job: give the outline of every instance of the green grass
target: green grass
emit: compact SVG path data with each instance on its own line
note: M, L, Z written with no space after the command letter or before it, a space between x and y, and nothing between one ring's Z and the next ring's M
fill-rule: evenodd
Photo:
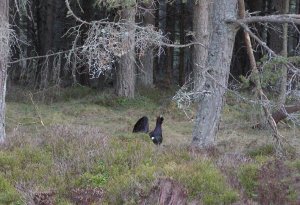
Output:
M217 204L230 204L239 200L241 191L235 188L229 183L227 178L217 165L218 158L206 157L199 153L193 153L189 148L193 124L185 118L183 113L177 109L175 103L170 101L172 95L172 91L160 91L156 89L143 89L139 91L135 99L127 99L114 96L110 91L102 92L78 86L80 87L49 91L45 94L33 94L34 105L25 95L21 97L9 97L6 116L8 138L7 143L0 152L0 184L6 191L2 192L0 187L0 204L26 204L20 196L28 195L25 190L31 190L36 193L54 189L57 193L56 198L56 204L72 204L69 195L72 188L101 188L105 190L105 198L102 204L138 204L141 195L147 196L159 179L169 178L181 184L187 191L189 200L197 200L204 204L212 205ZM248 150L245 145L264 134L257 131L253 134L252 129L233 129L229 127L220 132L220 139L230 142L230 151L234 151L231 147L244 151L258 162L237 167L237 177L246 193L249 197L254 198L257 184L257 172L261 163L267 161L258 159L272 157L273 149L269 145L252 147ZM147 115L150 121L150 129L154 129L156 117L163 113L165 120L163 126L163 146L158 147L153 144L147 134L132 134L132 128L135 122L142 116ZM239 105L228 106L223 110L224 122L235 123L249 119L234 109ZM25 189L19 193L15 187L21 183ZM252 109L247 106L241 105L239 109ZM299 170L296 162L295 167ZM291 196L295 195L294 191Z

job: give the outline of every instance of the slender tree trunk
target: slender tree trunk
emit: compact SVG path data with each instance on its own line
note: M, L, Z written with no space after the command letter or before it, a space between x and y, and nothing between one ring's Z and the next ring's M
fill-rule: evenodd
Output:
M139 84L140 84L147 87L153 87L153 71L154 61L153 48L151 47L146 50L144 55L141 60L142 66L141 70L139 70ZM144 18L144 24L145 26L149 25L153 25L154 27L155 21L152 3L147 3L144 7L148 9L150 9L145 13Z
M180 16L179 24L180 34L180 44L185 44L185 5L183 2L183 0L181 0L180 3L180 11L181 9ZM180 48L179 55L179 85L182 86L185 82L185 48Z
M130 98L134 98L135 88L135 31L133 27L134 26L128 25L127 28L127 33L124 33L123 44L126 50L125 54L120 58L119 67L117 71L116 78L117 82L116 83L116 91L118 96L126 97ZM135 8L126 8L121 11L122 18L128 22L132 22L132 24L134 24L135 18L135 12L136 14Z
M47 0L46 7L47 12L46 13L46 20L45 35L45 39L43 39L45 43L44 52L44 54L50 52L53 47L53 42L54 32L53 28L54 22L54 0ZM52 71L53 67L52 66L53 62L53 58L49 58L49 61L45 66L42 72L42 76L41 83L42 88L47 88L51 82L50 81L52 75ZM47 39L46 41L44 40Z
M7 65L9 54L9 14L8 16L9 8L9 1L7 0L1 0L0 3L0 55L0 107L0 143L3 143L5 139L5 101L6 89L7 69Z
M295 51L298 44L299 36L299 34L294 27L290 28L289 27L289 32L294 34L288 38L288 53L293 53ZM289 12L292 14L298 14L300 13L298 9L299 9L299 0L290 0L290 5ZM299 29L299 26L298 27Z
M153 76L153 80L155 84L158 80L159 63L159 57L156 55L155 55L153 65L153 71L154 69ZM155 1L155 6L157 9L155 11L155 20L154 18L155 22L155 27L158 28L159 28L160 18L160 7L159 0L155 0L154 3ZM157 52L157 49L155 49L155 53Z
M282 76L280 84L280 92L278 102L278 108L280 108L282 106L284 106L286 100L286 96L287 78L287 67L284 65L283 64L282 71ZM283 25L283 34L282 49L281 54L283 57L287 57L288 55L288 24L286 23L284 24ZM288 12L289 14L289 0L285 0L284 5L283 13L287 14Z
M202 88L201 84L204 82L200 79L201 75L201 74L205 67L207 56L208 58L208 51L207 47L209 44L210 33L209 22L209 7L210 3L207 1L203 0L199 0L197 4L194 7L193 25L193 29L195 32L195 40L196 42L200 42L205 46L196 45L194 46L193 51L193 69L195 77L195 86L196 90L197 88L201 89Z
M176 22L175 13L175 5L172 5L175 3L169 2L167 0L167 6L166 10L167 14L166 19L166 31L167 35L171 42L174 42L175 40L175 26ZM168 87L170 87L172 83L174 56L174 48L172 47L167 47L166 50L166 59L164 69L165 67L165 82Z
M223 100L230 70L230 65L234 43L236 29L234 25L228 24L224 20L231 18L236 18L236 10L237 0L219 0L209 1L199 0L195 6L194 15L194 30L196 34L196 37L202 37L202 43L209 48L207 51L199 46L195 46L194 53L195 58L194 63L195 85L196 85L195 91L206 91L207 94L198 97L199 103L193 133L193 139L192 144L198 147L204 147L212 145L215 143L216 134L220 120L221 112L223 105Z

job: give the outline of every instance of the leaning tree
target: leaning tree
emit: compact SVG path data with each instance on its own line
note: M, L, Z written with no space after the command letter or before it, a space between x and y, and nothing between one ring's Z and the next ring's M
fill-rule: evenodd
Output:
M205 147L214 145L224 102L224 96L226 92L235 37L238 29L243 28L245 33L244 37L247 45L247 52L250 60L252 71L254 77L253 81L256 85L256 89L268 123L273 130L273 134L278 142L283 138L278 132L276 124L270 111L270 102L264 94L260 86L258 72L251 45L250 36L268 52L269 60L280 57L273 51L258 37L249 28L248 24L260 22L263 23L276 23L280 24L289 23L293 25L300 24L300 15L286 14L262 16L252 16L246 13L244 5L244 0L214 0L209 2L204 0L199 0L195 2L193 24L195 41L202 43L196 46L195 44L193 53L194 79L191 85L184 85L174 98L180 106L184 108L189 105L191 100L195 100L198 105L194 128L192 136L193 137L192 144L198 147ZM299 76L299 71L290 63L284 63L286 67ZM191 86L192 90L189 90Z
M7 0L1 0L0 3L0 143L4 142L5 136L5 102L6 88L7 70L7 66L9 54L9 32L10 34L9 25L9 18L8 14L9 10L9 1Z

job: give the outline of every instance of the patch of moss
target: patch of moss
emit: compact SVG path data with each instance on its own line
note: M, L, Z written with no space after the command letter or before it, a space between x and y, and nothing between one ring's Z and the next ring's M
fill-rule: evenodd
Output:
M298 195L297 191L293 189L290 189L288 192L288 196L286 197L290 200L289 201L296 203L297 203Z
M163 169L167 176L173 178L181 183L187 187L189 193L189 197L194 198L200 195L202 200L204 204L210 205L219 204L230 204L238 199L238 194L226 185L224 176L220 172L210 161L204 160L200 160L182 164L178 164L171 162L165 165Z
M89 187L104 187L107 182L108 182L109 178L109 172L103 161L99 161L95 167L90 171L85 173L79 177L79 178L75 183L76 186Z
M0 151L0 171L6 173L4 172L8 172L12 170L13 170L16 165L16 161L14 157L11 155L9 153Z
M258 178L259 166L255 164L247 164L240 167L240 168L238 172L238 178L241 184L245 190L245 192L248 196L252 198L256 196L256 190L258 186Z
M275 154L275 150L273 145L267 144L268 145L264 145L256 148L252 150L248 151L248 154L253 158L257 157L258 156L269 156Z
M296 168L299 173L300 173L300 160L295 160L293 161L288 163L290 167Z
M29 146L25 146L21 148L16 148L12 151L0 154L0 170L6 178L12 181L21 181L25 183L41 183L41 187L44 186L44 187L51 186L50 182L52 179L51 171L53 166L53 162L51 154L43 150L37 148L33 148ZM47 181L47 183L43 182Z
M17 205L19 204L23 204L21 200L20 196L14 187L9 183L4 176L0 174L0 204L13 204Z

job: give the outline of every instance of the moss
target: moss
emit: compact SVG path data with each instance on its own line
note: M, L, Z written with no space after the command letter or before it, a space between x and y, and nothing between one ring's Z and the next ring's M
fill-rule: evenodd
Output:
M4 176L0 174L0 204L14 204L19 205L17 204L22 204L21 199L18 193L14 187L6 180Z
M248 152L249 155L254 158L258 156L269 156L274 154L275 152L274 146L269 144L261 146L249 151Z
M0 151L0 171L6 173L4 172L8 172L14 169L14 168L17 164L17 163L13 156L6 152Z
M22 148L16 149L10 153L7 153L8 156L7 159L12 158L14 159L14 162L10 164L6 163L5 175L10 177L11 179L15 181L32 182L41 181L45 180L45 178L49 177L49 173L51 172L53 164L53 160L52 159L51 154L39 149L35 149L31 147L24 147ZM45 186L50 185L46 183L47 184L42 184ZM9 163L9 160L5 161Z
M93 174L89 172L86 172L81 176L79 180L76 184L77 186L92 187L102 187L107 183L108 177L107 175L101 173L97 174Z
M300 160L297 160L293 162L293 166L300 172Z
M237 200L238 194L232 190L226 185L224 176L220 172L210 161L204 160L200 160L182 164L178 164L171 162L165 165L164 170L165 174L170 177L178 181L187 187L189 195L192 199L201 194L204 204L229 204Z
M75 204L71 202L66 199L62 198L58 198L57 200L56 198L55 204L58 205L72 205Z
M103 161L99 161L97 164L92 170L81 175L77 181L75 183L76 186L87 187L104 187L107 183L109 179L109 172Z
M258 178L259 166L255 164L248 164L241 166L238 172L238 177L240 182L244 189L246 194L251 198L256 196L256 192L258 185Z
M298 194L296 190L290 189L288 192L288 194L287 199L292 202L297 203L298 198Z

